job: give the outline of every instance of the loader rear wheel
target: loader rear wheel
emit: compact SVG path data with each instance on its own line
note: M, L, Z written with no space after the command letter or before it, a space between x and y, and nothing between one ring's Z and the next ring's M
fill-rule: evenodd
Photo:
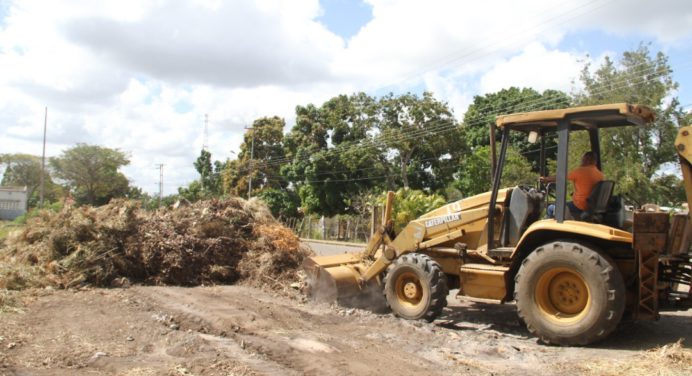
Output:
M568 242L554 242L538 247L524 260L515 278L515 297L518 313L531 333L537 336L545 343L568 346L573 345L586 345L603 339L615 329L622 317L625 305L625 288L622 276L613 261L607 256L584 244Z
M431 322L440 314L447 303L448 288L446 281L446 277L438 263L426 255L415 253L410 253L397 258L385 275L384 292L388 305L397 316L412 320L422 319Z

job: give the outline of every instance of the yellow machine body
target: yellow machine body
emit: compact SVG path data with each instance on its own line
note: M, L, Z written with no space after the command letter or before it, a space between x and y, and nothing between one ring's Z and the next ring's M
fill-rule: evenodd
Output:
M664 262L661 255L686 254L689 249L691 234L688 214L676 217L675 229L671 229L666 218L658 213L635 213L635 224L629 228L618 228L607 225L569 219L552 219L534 218L510 234L513 193L529 194L526 188L514 187L495 190L447 204L410 222L396 236L392 230L391 213L393 193L388 196L383 222L361 253L312 257L304 263L309 275L316 282L312 285L321 295L337 299L358 294L372 284L381 284L388 267L398 259L412 253L426 255L437 263L446 276L449 287L459 289L458 295L466 298L502 302L512 300L515 289L515 277L523 261L543 245L553 240L568 239L594 245L603 250L617 267L625 280L638 282L627 285L627 301L625 311L637 319L656 319L658 314L657 295L662 287L656 279L660 272L646 259ZM569 122L569 130L597 131L601 127L640 126L653 120L653 115L646 107L626 104L613 104L518 114L498 117L496 126L499 130L507 127L527 133L533 131L543 132ZM692 201L692 127L680 128L675 144L679 154L688 203ZM536 283L545 285L554 279L573 287L568 293L575 294L585 290L583 276L559 270ZM577 300L555 308L570 310L569 304L591 304ZM689 286L673 286L671 289L686 290L689 298ZM539 302L552 296L537 294L535 299ZM416 291L416 284L408 284L405 291ZM549 314L551 309L540 306Z

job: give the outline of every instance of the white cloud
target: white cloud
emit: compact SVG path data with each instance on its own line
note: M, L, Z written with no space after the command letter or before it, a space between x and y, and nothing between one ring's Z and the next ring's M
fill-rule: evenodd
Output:
M455 117L461 119L469 105L471 104L473 99L468 89L465 84L441 75L435 72L425 74L424 79L426 89L434 93L437 98L447 102L454 112Z
M671 43L692 38L692 8L688 0L666 0L655 2L644 0L629 1L621 0L564 1L528 0L520 2L509 0L471 2L435 0L423 2L410 0L367 0L373 7L373 20L348 42L347 48L335 62L335 70L352 79L360 77L372 87L408 85L429 71L450 71L468 74L482 72L506 57L520 53L529 43L539 43L553 49L568 31L572 33L587 30L597 30L620 34L635 34L644 38L654 38L662 42Z
M130 155L132 164L123 170L136 183L152 193L158 188L150 182L158 180L157 163L165 163L166 194L197 177L192 165L202 146L203 116L209 114L209 146L215 158L224 159L242 142L243 128L258 117L276 115L291 118L296 104L323 100L342 90L327 84L305 86L329 75L328 62L329 49L340 47L341 40L312 20L318 12L317 1L281 3L275 1L228 3L212 1L168 4L160 0L141 7L138 2L126 3L120 12L111 13L116 2L52 3L54 10L44 3L28 1L13 6L0 35L0 117L2 152L24 152L40 154L44 106L49 106L48 155L56 155L79 141L121 149Z
M475 93L499 90L510 85L568 89L581 53L559 51L557 46L565 34L594 29L610 32L650 35L669 44L692 37L691 8L686 0L671 0L657 3L598 0L587 2L568 0L559 4L549 0L461 2L451 1L366 0L373 7L373 19L347 42L316 21L321 11L317 0L285 1L155 0L50 1L28 0L12 2L0 31L0 151L40 154L44 106L49 106L48 155L54 155L79 141L127 150L133 163L124 172L147 191L156 192L157 163L165 163L166 194L197 177L192 165L201 148L204 113L209 114L209 146L215 159L224 159L241 144L244 128L258 117L279 115L292 126L295 106L321 102L334 95L362 90L415 90L422 85L453 106L459 118Z
M221 2L212 8L195 3L179 2L162 3L138 21L119 21L104 17L85 17L65 22L63 26L69 39L96 52L104 58L136 71L171 82L188 83L202 83L218 86L241 86L248 87L267 84L293 84L330 79L329 63L335 52L342 47L343 41L314 20L320 10L316 1L303 1L301 6L286 6L286 2L269 1L258 2L248 1Z
M655 1L645 0L616 0L602 3L597 12L587 19L580 20L571 29L583 29L587 28L612 32L621 35L634 34L650 36L665 44L674 44L685 41L689 42L692 35L692 3L688 0L659 0Z
M490 70L483 75L480 81L480 89L481 93L495 92L510 86L523 87L530 87L540 91L548 89L555 89L570 92L574 88L573 83L577 81L580 70L583 64L578 61L584 59L586 55L575 55L571 53L555 50L547 50L541 43L532 43L521 53L493 66Z

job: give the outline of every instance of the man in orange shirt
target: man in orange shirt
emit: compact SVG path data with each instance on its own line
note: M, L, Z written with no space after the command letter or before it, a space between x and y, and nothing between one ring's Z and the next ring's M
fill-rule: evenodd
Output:
M572 201L567 202L567 206L574 218L580 218L581 213L587 209L587 200L594 186L600 181L604 179L604 175L596 166L596 160L595 155L591 150L582 155L581 166L569 172L567 179L573 181L575 190L573 194ZM553 219L555 206L551 204L547 209L547 216ZM544 182L555 182L555 176L540 178Z

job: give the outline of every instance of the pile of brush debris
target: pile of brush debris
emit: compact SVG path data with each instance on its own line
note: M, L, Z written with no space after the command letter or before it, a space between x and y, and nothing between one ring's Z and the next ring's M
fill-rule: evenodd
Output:
M296 236L272 217L266 206L256 199L229 198L222 200L210 200L173 208L145 211L134 201L116 200L102 207L68 207L57 213L46 211L28 221L23 229L9 235L0 251L0 288L16 289L49 286L65 288L88 284L96 286L119 286L133 282L148 284L191 286L205 284L230 284L242 281L255 285L282 288L299 279L298 270L302 262L311 252L302 246Z

